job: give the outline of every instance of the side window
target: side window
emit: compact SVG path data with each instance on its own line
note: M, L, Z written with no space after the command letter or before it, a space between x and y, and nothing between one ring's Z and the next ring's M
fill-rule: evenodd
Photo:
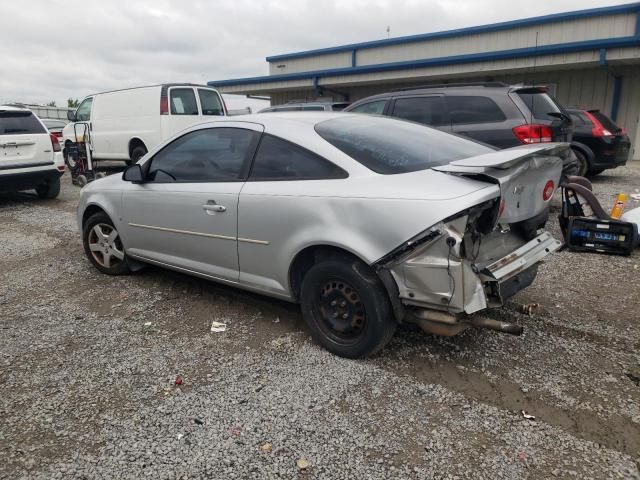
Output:
M260 143L249 179L258 180L281 180L285 179L294 180L340 178L344 178L348 175L340 168L321 157L297 145L270 135L264 135Z
M382 115L388 100L380 100L366 103L353 108L350 112L356 113L373 114L377 114Z
M477 96L447 96L447 101L451 122L453 124L489 123L494 122L501 122L507 119L503 112L493 100L487 97Z
M219 116L224 115L224 110L222 105L220 99L219 95L214 91L205 89L198 89L198 93L202 110L202 115L212 115Z
M194 92L192 88L174 88L170 90L170 95L171 115L198 115L197 105Z
M291 107L278 107L274 109L275 112L294 111L301 111L303 107L299 106L293 106Z
M147 180L160 183L179 182L232 181L244 178L251 158L255 150L260 134L251 130L236 128L219 127L190 132L175 140L159 152L152 158L147 175Z
M304 111L324 111L325 109L324 107L319 105L314 105L316 106L305 106L301 109Z
M432 126L436 126L448 124L445 106L442 97L438 96L429 96L427 97L419 97L399 98L395 100L392 116Z
M93 98L92 97L86 99L81 103L76 111L76 121L83 122L89 121L90 119L91 110Z

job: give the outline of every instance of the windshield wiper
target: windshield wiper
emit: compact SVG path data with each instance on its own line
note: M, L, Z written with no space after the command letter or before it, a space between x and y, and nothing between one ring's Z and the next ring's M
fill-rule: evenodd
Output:
M558 119L563 119L569 122L570 123L572 123L570 117L566 114L562 112L548 112L547 115L553 117L560 118Z

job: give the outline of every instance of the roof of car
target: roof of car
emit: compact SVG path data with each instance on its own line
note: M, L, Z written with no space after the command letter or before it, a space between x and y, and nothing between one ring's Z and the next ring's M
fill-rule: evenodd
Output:
M0 111L31 111L31 110L25 107L21 107L11 106L0 105Z

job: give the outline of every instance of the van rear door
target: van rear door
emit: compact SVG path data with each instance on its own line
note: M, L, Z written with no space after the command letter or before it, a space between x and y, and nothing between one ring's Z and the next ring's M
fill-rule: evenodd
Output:
M201 116L195 90L192 86L173 86L168 89L167 97L168 105L166 114L161 115L162 127L162 139L165 140L171 137L177 133L201 121Z

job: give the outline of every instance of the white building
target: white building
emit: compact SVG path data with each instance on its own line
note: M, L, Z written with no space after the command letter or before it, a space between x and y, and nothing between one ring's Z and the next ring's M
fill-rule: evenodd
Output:
M627 130L632 139L633 158L640 160L640 2L622 5L549 15L467 28L359 43L267 57L270 75L208 82L223 92L270 96L273 105L293 100L329 99L354 101L367 96L405 86L461 81L502 81L508 83L532 83L549 85L564 105L600 109Z

